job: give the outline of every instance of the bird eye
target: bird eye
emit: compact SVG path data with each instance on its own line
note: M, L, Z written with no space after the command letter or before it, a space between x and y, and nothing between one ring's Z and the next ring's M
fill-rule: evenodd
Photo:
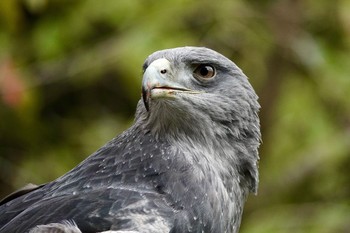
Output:
M214 67L210 65L206 65L202 64L202 65L197 66L193 73L196 78L207 79L209 79L215 76L216 72Z

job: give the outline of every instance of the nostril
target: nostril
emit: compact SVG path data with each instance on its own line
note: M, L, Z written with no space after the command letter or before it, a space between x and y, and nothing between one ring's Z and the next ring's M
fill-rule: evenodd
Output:
M167 72L167 70L165 69L163 69L159 72L162 74L168 73Z

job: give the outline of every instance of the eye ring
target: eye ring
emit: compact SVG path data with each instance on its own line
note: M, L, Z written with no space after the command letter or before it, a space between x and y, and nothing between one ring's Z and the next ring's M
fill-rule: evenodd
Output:
M195 78L203 80L207 80L212 78L216 75L216 71L215 68L211 65L205 64L201 64L197 66L194 71L193 74Z

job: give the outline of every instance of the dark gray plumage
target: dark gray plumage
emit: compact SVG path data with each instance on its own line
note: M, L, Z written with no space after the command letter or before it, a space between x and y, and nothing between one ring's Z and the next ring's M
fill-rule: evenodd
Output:
M217 52L206 48L184 47L155 52L147 58L143 66L144 74L142 87L143 99L138 103L134 125L101 148L72 170L56 180L15 197L7 197L0 207L0 232L36 232L57 225L65 227L63 221L70 221L78 226L81 232L179 232L198 232L233 233L238 232L245 200L250 191L256 193L258 182L258 148L260 140L259 120L257 114L259 107L255 93L242 71L231 61ZM76 228L68 223L68 228Z

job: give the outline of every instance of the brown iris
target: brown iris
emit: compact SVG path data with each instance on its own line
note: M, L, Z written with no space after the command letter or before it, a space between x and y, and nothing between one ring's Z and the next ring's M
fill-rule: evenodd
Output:
M205 79L209 79L215 76L216 72L215 73L215 68L213 66L204 64L200 64L202 65L198 65L196 69L195 69L193 73L196 78Z

